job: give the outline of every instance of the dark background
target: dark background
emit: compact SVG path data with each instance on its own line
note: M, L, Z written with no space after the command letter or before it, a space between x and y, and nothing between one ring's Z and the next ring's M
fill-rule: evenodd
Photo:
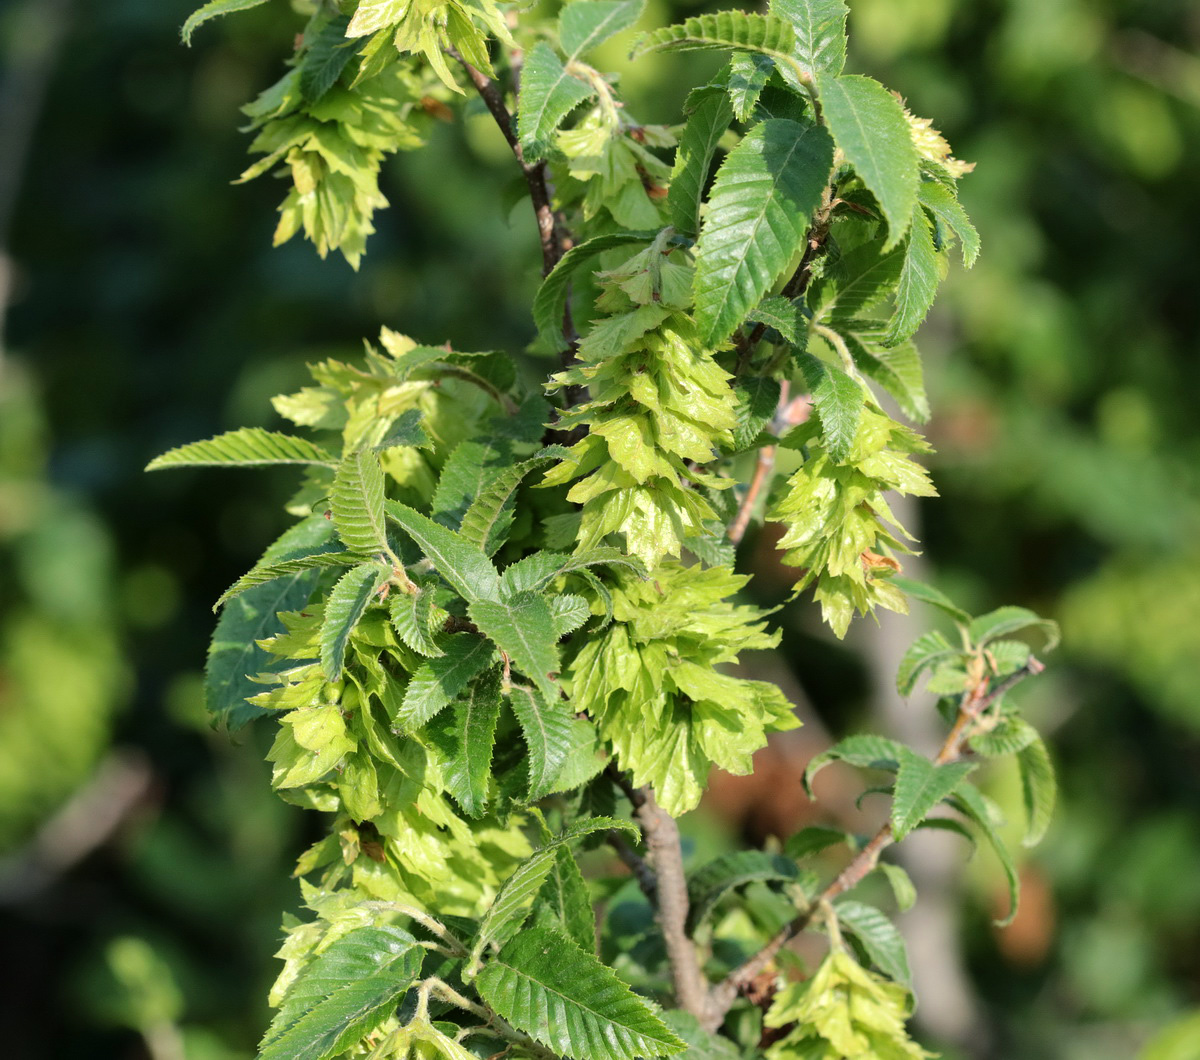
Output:
M299 21L280 1L201 29L191 50L177 40L187 0L9 0L0 7L0 312L7 308L0 367L0 935L5 976L0 1034L6 1058L249 1058L265 1016L280 911L297 902L289 868L313 825L269 793L263 732L212 733L203 716L200 673L212 620L208 606L286 524L287 473L209 471L145 476L140 468L162 449L244 424L274 425L269 395L302 382L304 362L353 351L382 325L459 348L522 350L533 336L527 309L539 272L530 214L500 206L515 168L484 113L436 127L429 147L388 163L382 184L389 201L360 273L298 241L271 249L278 182L231 186L247 158L237 108L275 79ZM1067 642L1024 698L1061 768L1062 804L1048 839L1025 860L1025 912L1007 933L988 926L1002 906L995 863L957 848L911 864L933 919L910 922L917 966L925 1033L949 1055L1101 1060L1200 1058L1200 609L1197 234L1200 229L1200 16L1169 0L852 0L852 67L897 88L979 167L962 185L985 248L971 273L956 266L922 337L936 414L929 427L940 499L920 506L927 573L974 610L1020 602L1062 621ZM783 679L818 735L874 724L920 740L932 711L924 696L901 708L886 691L889 667L930 616L860 628L836 646L803 602L783 611L784 649L755 667ZM701 846L790 827L822 809L779 807L796 785L787 745L763 769L788 768L783 786L721 790L689 827ZM624 73L631 110L646 120L672 120L687 84L710 60L641 59ZM782 601L789 581L762 534L743 550L764 602ZM1012 775L999 770L988 784L1020 830L1019 798ZM698 9L655 1L642 24L660 25ZM606 59L625 67L621 40Z

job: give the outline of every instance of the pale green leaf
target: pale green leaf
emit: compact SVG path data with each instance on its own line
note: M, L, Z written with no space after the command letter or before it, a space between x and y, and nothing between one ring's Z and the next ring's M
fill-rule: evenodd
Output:
M591 50L617 34L633 26L640 16L644 5L644 0L577 0L564 6L559 16L559 37L561 45L569 60L581 58ZM523 78L522 91L525 83Z
M642 1057L661 1057L682 1051L686 1046L668 1029L647 1002L633 994L611 969L580 949L565 935L548 928L534 928L519 935L482 969L476 982L481 996L505 1020L559 1054L591 1060L635 1060Z
M806 73L811 79L820 71L836 75L841 73L846 59L846 20L849 12L843 0L771 0L769 7L771 13L786 21L793 27L795 39L795 54Z
M787 857L756 850L741 850L723 855L707 863L689 875L687 882L689 905L687 928L689 935L706 919L721 898L731 890L752 882L789 882L799 878L800 872L794 861Z
M386 515L399 525L418 546L440 576L465 600L498 600L500 595L500 582L499 575L486 555L457 534L407 506L395 501L386 501Z
M565 594L549 598L549 603L556 633L559 638L566 636L578 629L590 619L592 612L587 600L575 594Z
M184 23L180 33L185 44L190 45L192 35L199 26L214 18L233 13L251 9L267 2L267 0L211 0L191 14Z
M901 745L899 749L899 767L894 788L891 821L894 838L899 842L941 801L955 791L965 776L973 770L974 764L967 762L946 763L939 765Z
M359 0L347 32L347 37L356 37L367 36L394 25L403 18L409 7L409 0Z
M850 899L842 899L833 905L840 926L848 930L858 939L871 962L892 979L907 985L911 976L904 940L891 920L875 907Z
M842 761L861 768L872 768L890 771L898 769L902 745L893 740L870 734L849 736L810 759L802 781L809 796L813 797L811 784L818 772L832 761Z
M391 575L391 570L373 562L361 564L346 572L333 588L327 600L320 633L320 648L322 668L329 681L340 679L351 634L372 601Z
M1042 618L1029 609L1015 606L1004 606L972 620L968 627L968 635L972 643L978 646L984 646L992 641L1026 629L1033 629L1041 633L1045 639L1044 651L1050 651L1059 643L1060 635L1057 623Z
M336 458L327 450L305 439L259 428L241 428L207 440L188 444L171 450L152 460L146 467L147 471L181 467L214 466L259 466L297 464L317 464L331 467L336 466Z
M480 672L490 665L494 657L494 648L486 639L467 633L449 635L441 642L442 654L425 662L411 678L395 719L399 726L409 732L418 729L454 700Z
M840 369L809 354L804 354L798 359L812 398L814 408L820 420L825 447L834 462L840 463L846 459L854 442L866 397L863 386Z
M934 245L931 226L923 209L918 206L914 208L908 239L905 244L904 262L895 296L895 310L884 335L884 345L894 346L911 337L919 327L933 303L941 276L941 256Z
M419 977L424 952L410 935L396 926L360 927L339 939L313 961L289 991L260 1048L259 1060L324 1060L349 1048L381 1022Z
M541 552L533 553L505 569L502 576L502 590L505 598L510 598L518 593L544 590L559 577L576 572L584 572L594 566L622 567L631 570L640 577L646 577L645 567L636 557L630 556L616 548L604 546L569 554L554 552Z
M554 132L571 111L581 103L595 95L595 87L571 75L548 43L539 40L528 52L522 70L517 122L520 141L526 158L532 161L545 155Z
M725 340L784 274L802 248L812 212L818 206L832 167L832 143L822 126L806 126L786 119L772 119L755 126L727 156L719 169L709 199L709 207L696 248L695 297L696 317L702 341L713 346Z
M384 516L384 479L378 454L370 450L360 450L346 456L337 470L330 496L333 522L343 543L352 551L362 554L388 553L389 549Z
M711 164L719 142L733 120L733 108L725 93L718 89L704 93L690 114L679 141L668 192L668 207L674 228L685 235L695 235L700 225L700 207Z
M252 588L280 578L311 570L352 566L362 561L361 557L346 551L334 551L317 553L277 563L260 563L240 578L220 597L213 607L214 611L218 610L223 604Z
M499 671L493 668L474 680L465 694L448 710L441 713L429 724L427 733L442 757L442 776L447 790L470 817L482 817L488 808L488 789L496 730L502 702Z
M901 103L878 82L859 75L836 76L827 72L818 72L817 79L824 116L836 143L879 204L887 223L888 235L885 249L897 245L908 229L916 205L919 176L917 151Z
M1043 838L1051 822L1057 797L1057 783L1054 769L1045 744L1040 737L1036 736L1017 756L1027 823L1023 844L1028 847L1037 845Z
M995 921L996 925L1002 927L1008 926L1016 916L1019 904L1019 876L1011 855L998 830L1003 823L1003 818L994 803L980 792L973 784L964 781L950 800L952 806L971 820L982 834L998 857L1007 881L1010 907L1008 914L1000 920Z

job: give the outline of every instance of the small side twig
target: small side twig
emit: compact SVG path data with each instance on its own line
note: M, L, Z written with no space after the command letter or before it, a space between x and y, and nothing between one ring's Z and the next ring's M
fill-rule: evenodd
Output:
M606 839L621 860L630 870L643 893L652 904L656 903L657 891L657 881L655 873L628 841L622 833L616 830L610 830L606 835Z

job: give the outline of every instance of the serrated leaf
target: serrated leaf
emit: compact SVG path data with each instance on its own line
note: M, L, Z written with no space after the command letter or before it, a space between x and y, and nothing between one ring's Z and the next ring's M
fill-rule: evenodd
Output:
M1017 756L1020 773L1027 824L1023 844L1027 847L1035 846L1042 840L1051 822L1057 796L1057 783L1054 769L1045 744L1040 736L1036 736Z
M301 93L306 102L314 103L320 100L337 81L345 67L360 49L361 41L347 39L345 33L349 20L349 16L338 16L326 23L304 52L299 68L299 82Z
M557 836L543 844L504 881L480 923L473 943L470 966L475 968L486 950L495 944L502 945L518 931L529 916L530 905L538 894L551 870L558 850L596 832L615 829L637 835L637 828L629 822L609 817L594 817L575 822Z
M535 800L553 792L558 778L576 745L575 737L576 723L568 703L560 699L550 700L529 687L516 685L510 691L510 704L521 730L528 752L527 762L529 773L529 799Z
M907 986L911 977L904 940L891 920L876 908L851 899L843 899L833 904L839 925L849 930L858 939L870 960L889 977Z
M591 607L585 599L575 594L565 594L548 599L556 633L560 638L568 635L581 627L591 616Z
M534 681L548 702L556 702L560 696L556 680L560 665L555 624L548 601L535 592L518 593L507 601L474 601L469 605L468 614L479 630L509 656L516 668Z
M594 953L596 948L595 914L585 880L571 850L567 847L560 847L557 851L550 871L536 901L536 906L548 909L567 935L586 953Z
M431 626L434 607L433 593L427 590L412 593L406 592L394 592L389 599L389 611L393 627L402 642L414 652L428 658L441 657L444 653L435 636L435 631Z
M545 155L554 132L571 111L580 104L595 95L595 87L571 75L548 43L539 40L528 52L522 71L518 113L519 138L526 157L532 161Z
M251 588L284 577L311 570L352 566L362 561L360 557L343 550L317 553L278 563L260 563L240 578L220 597L213 607L214 611L218 610L223 604Z
M872 768L893 771L898 769L902 745L896 741L870 734L864 734L847 737L812 758L807 766L803 780L805 789L810 798L814 798L811 785L818 772L832 761L842 761L860 768Z
M1006 927L1015 919L1019 905L1019 877L1011 855L997 829L1004 822L996 806L972 784L964 781L949 802L971 820L982 834L998 857L1007 881L1010 906L1009 913L1003 918L994 922L997 926Z
M451 634L442 641L443 654L424 663L411 678L395 720L400 727L408 731L418 729L454 700L478 674L491 664L494 657L494 648L486 639L468 633Z
M298 610L306 604L318 579L319 570L307 569L256 586L241 594L224 608L215 628L207 657L204 686L206 706L215 719L235 731L247 722L268 712L246 700L262 692L262 686L250 680L249 676L279 669L287 665L286 660L270 655L257 642L283 631L276 613ZM333 526L318 513L290 528L267 549L261 563L272 564L298 559L330 548Z
M640 16L644 5L644 0L576 0L564 7L560 13L558 22L560 43L569 60L580 58L616 34L633 26Z
M891 888L899 910L904 912L912 908L915 903L917 896L916 888L911 878L905 869L897 864L886 862L880 862L878 868L888 881Z
M499 575L487 556L475 546L469 544L459 535L405 505L390 500L385 503L386 515L400 526L418 546L440 576L465 600L498 600L500 596L500 580Z
M835 75L840 74L844 66L846 55L846 20L849 12L843 0L772 0L769 7L771 13L787 21L793 27L795 39L795 54L810 78L822 71Z
M487 812L488 790L496 730L502 704L499 670L489 670L473 681L465 695L431 722L427 730L431 741L442 755L442 777L446 788L466 814L475 818L481 817Z
M329 681L340 679L351 634L375 596L391 576L391 570L376 563L363 563L346 572L335 585L327 600L320 633L320 654L323 671Z
M910 597L937 608L961 624L966 625L971 621L971 617L939 590L925 583L900 575L891 576L890 582Z
M726 88L727 94L737 120L744 123L749 119L762 92L775 68L774 60L764 54L749 52L738 52L731 57Z
M906 697L912 693L919 678L925 670L945 660L963 655L963 648L952 645L943 634L937 631L931 631L921 635L906 652L899 665L896 680L896 686L900 695Z
M807 126L785 119L771 119L754 126L726 157L717 174L709 198L709 209L696 246L696 269L693 289L697 322L703 343L710 346L722 343L779 280L802 248L811 215L818 205L832 169L832 142L822 126Z
M720 140L727 130L734 116L733 107L724 92L717 90L704 95L689 116L680 137L670 181L667 201L671 219L676 231L693 237L700 228L700 208L709 171Z
M384 516L384 479L378 455L373 450L361 450L347 455L338 467L330 495L333 522L342 541L349 550L362 554L388 553L389 549Z
M190 46L192 34L198 27L211 19L233 13L251 9L267 2L267 0L211 0L191 14L184 23L181 29L181 36L185 44Z
M498 473L473 499L462 520L460 535L467 543L480 548L487 555L493 555L503 543L512 518L510 501L519 485L530 472L540 466L568 458L570 452L562 446L549 446L530 458L508 466Z
M892 293L900 277L904 260L904 249L898 246L884 251L884 240L880 238L867 241L843 254L825 273L810 284L807 302L816 319L846 319L877 304Z
M1034 628L1044 634L1046 640L1043 651L1050 651L1059 643L1060 635L1057 623L1043 618L1027 608L1012 606L1004 606L971 620L968 626L968 636L974 645L983 646L992 641L1022 630Z
M913 211L912 219L904 251L904 261L895 295L895 311L889 321L883 339L885 345L894 346L911 337L919 327L933 303L941 276L941 257L934 245L930 223L923 209L917 205Z
M749 319L766 324L778 331L783 338L794 346L804 347L807 337L807 328L803 312L795 303L781 296L766 296L749 315Z
M259 428L244 428L222 434L210 439L177 447L157 457L146 466L147 471L181 467L218 466L238 466L242 467L299 464L317 464L331 467L336 466L336 458L327 450L305 439Z
M969 740L970 748L983 756L998 757L1016 753L1027 747L1038 738L1037 731L1025 720L1014 715L999 717L992 728L972 735Z
M908 229L916 205L919 179L918 156L902 106L882 85L872 79L858 75L837 76L829 72L818 72L816 77L824 117L836 143L879 204L887 223L888 235L885 249L897 245Z
M956 790L963 778L975 768L972 763L958 762L939 765L901 745L898 770L894 790L891 817L893 836L899 842L941 801Z
M960 240L963 262L967 268L971 268L977 259L980 249L980 237L953 191L938 181L922 181L918 190L918 200L943 225L951 230Z
M584 572L592 566L624 567L644 578L646 574L645 567L636 557L630 556L615 548L604 546L571 554L552 552L540 552L532 554L505 569L501 579L503 597L509 598L519 593L544 590L559 577L576 572Z
M841 370L809 354L802 354L799 362L812 398L814 408L820 420L825 447L834 462L840 463L846 459L854 442L866 397L863 386Z
M883 346L883 330L876 327L862 327L868 322L852 321L837 328L860 371L880 385L891 395L906 416L921 424L929 419L930 409L925 387L920 356L913 342L905 342L892 347Z
M379 1023L419 978L424 951L408 933L397 927L359 927L332 944L323 954L315 958L288 994L261 1047L258 1060L324 1060L349 1048Z
M351 22L347 30L347 36L352 37L366 36L392 26L402 18L408 9L408 0L359 0Z
M656 232L620 232L597 236L571 248L543 281L534 299L533 316L541 339L557 351L567 347L562 328L573 274L589 260L610 249L635 243L649 243L656 237Z
M533 928L509 943L480 973L476 982L482 998L509 1023L562 1055L597 1060L635 1060L640 1057L658 1057L681 1052L686 1046L670 1031L645 1001L633 994L611 969L577 947L566 935L548 928Z
M733 432L733 451L737 452L753 445L763 429L770 424L776 413L781 391L780 383L772 377L743 377L735 386L737 422Z
M786 840L783 848L786 855L798 861L817 853L830 847L847 841L850 834L841 829L818 826L808 826Z
M419 409L407 409L392 425L383 439L373 447L377 452L399 447L422 448L432 448L433 444L426 433L421 423L424 413Z
M796 880L801 873L793 860L780 855L754 850L742 850L723 855L709 862L689 875L687 882L689 907L686 929L690 935L706 919L718 902L728 891L752 882L784 882Z

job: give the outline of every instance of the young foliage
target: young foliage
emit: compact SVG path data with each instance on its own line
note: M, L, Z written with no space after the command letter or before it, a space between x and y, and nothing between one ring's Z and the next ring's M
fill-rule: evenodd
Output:
M300 435L249 427L169 451L149 467L299 465L303 479L286 509L299 520L222 597L204 685L210 711L229 727L272 715L272 784L286 800L323 814L327 830L297 864L305 915L287 918L262 1060L502 1056L583 1060L928 1057L907 1035L909 963L899 931L884 912L844 893L878 870L903 910L919 900L910 877L879 854L920 827L982 836L998 853L1016 914L1018 867L1001 836L999 810L985 793L991 760L1015 757L1031 845L1047 832L1057 791L1049 751L1010 694L1057 641L1057 627L1021 606L974 616L900 569L912 542L888 504L891 493L934 497L923 437L885 408L920 424L931 415L915 334L928 313L956 240L967 267L979 256L979 237L958 200L957 181L970 171L936 130L870 77L845 73L847 8L840 0L772 0L767 14L720 10L642 34L634 53L712 49L731 53L711 82L694 87L675 126L638 123L596 50L641 19L642 0L574 0L555 11L501 9L490 0L352 0L311 5L283 77L246 108L258 160L241 179L277 170L290 180L275 241L304 230L322 256L336 248L356 267L384 198L378 182L387 156L421 146L425 126L476 89L511 148L537 217L544 278L532 304L531 351L562 357L555 374L536 381L507 354L422 344L385 327L357 362L328 359L311 366L312 384L272 402ZM738 548L761 509L784 529L778 546L838 638L856 615L921 601L956 628L920 631L896 673L899 692L937 695L948 733L933 759L880 735L850 735L810 760L805 786L831 761L874 771L869 792L890 798L888 820L866 840L837 827L813 826L766 850L741 849L689 866L673 818L697 806L714 767L745 775L770 735L799 724L780 688L731 670L780 642L767 613L737 598L750 579L734 571ZM825 931L831 951L810 979L791 982L773 955L791 934ZM614 901L598 847L611 847L636 877L641 928L630 932L627 900ZM185 40L204 22L263 0L213 0L184 23ZM821 889L819 856L846 846L850 862ZM774 481L779 449L793 459L786 480Z

